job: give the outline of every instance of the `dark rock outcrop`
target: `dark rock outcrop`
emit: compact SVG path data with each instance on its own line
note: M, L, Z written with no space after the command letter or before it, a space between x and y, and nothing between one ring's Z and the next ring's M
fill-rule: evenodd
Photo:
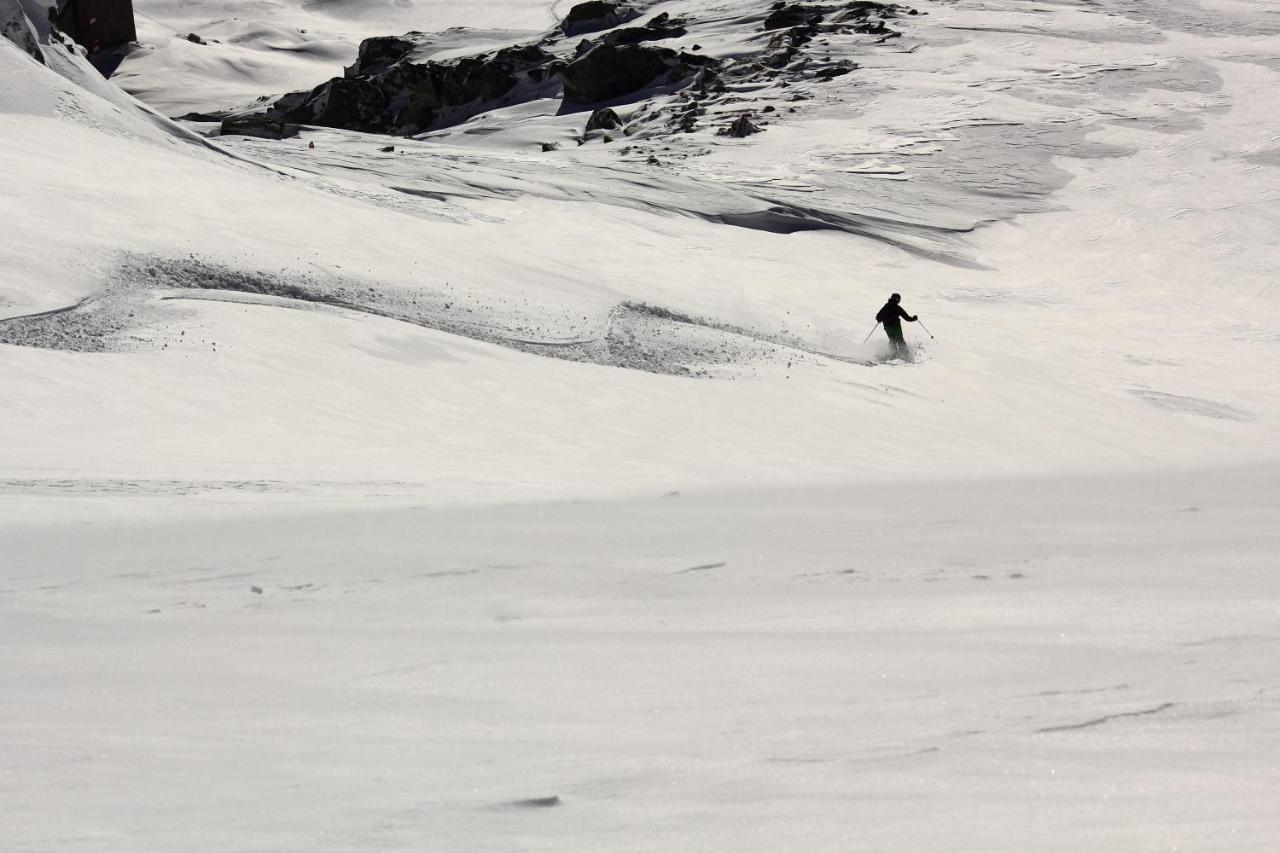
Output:
M614 110L607 108L602 108L594 111L586 124L585 131L590 132L594 130L614 130L623 127L623 122Z
M855 65L837 65L820 69L815 72L815 78L820 81L827 81L850 73L858 67Z
M869 0L853 0L842 4L831 4L777 3L764 22L763 29L770 30L800 28L813 32L825 21L833 26L839 24L852 24L851 31L880 34L891 32L882 21L898 17L899 13L917 14L915 10L902 7L896 4L873 2Z
M362 41L359 47L357 60L354 64L344 69L345 76L352 77L375 74L384 70L403 59L417 46L411 38L419 33L408 33L404 37L390 36L369 38Z
M613 46L628 45L684 36L687 32L683 21L671 19L669 14L663 13L642 25L634 27L625 27L612 30L599 38L598 43Z
M451 119L460 120L501 103L523 85L534 89L549 82L556 58L536 45L513 46L488 54L438 62L414 62L409 59L415 44L404 38L378 38L363 42L357 62L346 71L348 76L331 80L308 93L294 93L279 99L268 114L289 121L363 131L409 134L428 130Z
M712 58L646 45L613 46L602 44L571 62L559 72L566 99L589 102L605 101L624 96L650 85L661 78L674 82L691 75L696 68L716 64Z
M381 125L390 100L385 92L373 82L361 79L336 78L318 89L315 97L300 110L287 118L312 124L339 128L356 129Z
M572 7L561 24L561 30L567 36L599 31L619 26L637 17L639 13L627 5L609 0L587 0Z
M716 135L727 136L737 138L742 138L762 132L763 129L752 122L750 113L743 113L729 125L718 130Z
M811 27L821 23L824 17L823 10L819 7L807 6L799 4L790 4L774 10L765 20L763 26L764 30L770 30L799 27Z
M870 0L853 0L844 4L843 9L832 19L838 21L852 17L865 18L873 15L888 18L896 17L900 11L912 15L918 14L915 9L905 9L897 4L874 2Z
M236 135L278 140L286 138L297 137L299 133L299 127L294 124L290 124L283 121L255 115L228 117L222 121L220 131L221 135L226 136Z

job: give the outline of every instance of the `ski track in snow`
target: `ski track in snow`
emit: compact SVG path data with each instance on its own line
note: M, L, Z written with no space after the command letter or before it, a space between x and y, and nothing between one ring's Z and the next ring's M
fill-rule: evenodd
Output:
M114 276L120 282L141 282L145 285L121 286L64 308L0 320L0 343L84 352L132 351L142 347L165 349L174 336L141 335L139 330L150 324L170 322L156 300L220 300L236 304L345 310L382 317L550 357L663 374L707 376L706 368L724 364L747 365L754 361L785 361L810 357L866 365L876 362L808 350L802 345L641 304L619 303L587 329L576 322L571 330L542 326L547 317L510 317L503 328L499 315L488 321L463 319L463 315L497 315L474 304L454 306L459 297L432 299L336 278L325 282L305 273L241 271L194 259L129 258Z

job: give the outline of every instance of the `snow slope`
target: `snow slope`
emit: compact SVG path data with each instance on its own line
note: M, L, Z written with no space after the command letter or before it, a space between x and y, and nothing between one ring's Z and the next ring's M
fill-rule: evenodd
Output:
M1035 36L1048 13L939 5L911 23L912 52L866 50L865 71L806 89L814 97L748 141L690 134L542 153L534 142L581 128L582 117L536 101L379 153L379 140L323 129L283 143L227 137L216 142L260 167L187 146L167 152L93 119L100 100L82 93L64 120L5 114L6 222L6 313L35 314L91 298L86 310L5 328L9 341L68 341L80 353L8 348L7 397L44 419L10 418L2 465L18 480L145 475L160 479L389 480L428 484L471 480L467 495L601 493L745 483L1206 465L1274 457L1276 394L1274 168L1265 162L1271 68L1251 60L1272 37L1242 19L1240 34L1130 28L1086 38L1111 18L1068 7L1052 13L1083 36ZM171 299L170 287L211 286L209 264L266 277L321 298L432 327L314 312ZM560 343L601 338L619 307L642 302L708 322L710 328L639 317L609 355L573 350L574 359L747 380L728 384L656 378L642 371L584 367L468 343L447 331L496 342ZM812 354L875 358L858 348L884 295L896 289L936 334L915 367L865 367ZM843 218L845 229L783 233L719 223L777 208ZM7 77L18 70L54 92L66 85L12 48L4 54ZM198 420L208 454L190 459L186 438L201 407L237 410L237 417ZM116 402L118 419L61 390L75 380ZM302 397L269 426L248 388L267 400ZM137 434L134 411L146 411L146 441L110 440L118 452L99 452L102 437ZM367 337L392 340L391 353L360 343ZM60 249L66 232L77 234L75 254ZM476 463L452 467L457 447ZM354 410L331 401L369 397ZM875 173L868 160L905 170ZM54 430L61 453L46 455ZM445 360L411 356L440 349ZM423 401L406 408L405 388Z
M1273 850L1277 837L1276 579L1280 145L1273 122L1280 26L1265 2L921 3L896 40L830 35L808 61L862 66L828 82L751 78L708 100L693 134L661 131L683 95L658 91L615 108L641 131L608 143L555 98L514 104L410 140L313 127L286 141L211 136L210 125L162 119L314 85L340 72L362 36L470 25L479 40L547 31L563 4L139 3L143 43L114 78L154 106L145 108L45 37L46 65L0 38L0 681L0 836L19 849L419 850ZM675 0L648 8L689 18L689 35L671 44L728 59L762 49L768 4ZM872 316L893 290L937 337L907 325L917 361L888 364ZM746 140L715 135L745 109L767 128Z
M1275 558L1280 520L1275 467L1264 471L891 486L441 510L382 509L300 516L261 510L173 521L170 498L130 499L131 518L116 520L59 509L60 521L7 536L0 643L3 828L9 849L113 851L186 848L257 851L457 850L706 851L1272 851L1280 832L1276 803L1280 708Z
M459 3L436 0L404 0L311 2L305 0L238 2L178 2L174 0L139 0L134 4L141 45L127 56L114 78L122 88L172 115L249 103L259 97L312 86L318 81L341 74L341 67L352 62L361 39L416 30L432 32L458 27L526 32L541 31L553 23L555 4L542 0L493 0ZM192 33L200 37L202 44L187 40Z

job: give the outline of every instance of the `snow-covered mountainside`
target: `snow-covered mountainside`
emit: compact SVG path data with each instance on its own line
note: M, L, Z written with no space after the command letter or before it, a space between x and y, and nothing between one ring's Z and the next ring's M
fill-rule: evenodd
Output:
M0 554L0 684L0 767L0 835L24 850L236 849L881 850L1273 850L1279 703L1266 669L1277 662L1280 367L1280 14L1265 0L915 0L906 3L677 0L607 3L409 0L136 0L139 38L105 80L31 0L0 0ZM922 322L904 324L912 360L893 359L875 313L894 291Z

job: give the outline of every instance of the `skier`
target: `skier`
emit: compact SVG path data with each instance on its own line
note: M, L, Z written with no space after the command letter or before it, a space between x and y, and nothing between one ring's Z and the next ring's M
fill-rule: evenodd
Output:
M907 314L900 304L901 298L900 294L894 293L876 315L877 322L882 324L891 343L893 356L906 360L910 360L910 352L904 340L901 324L902 319L912 322L916 322L918 317Z

